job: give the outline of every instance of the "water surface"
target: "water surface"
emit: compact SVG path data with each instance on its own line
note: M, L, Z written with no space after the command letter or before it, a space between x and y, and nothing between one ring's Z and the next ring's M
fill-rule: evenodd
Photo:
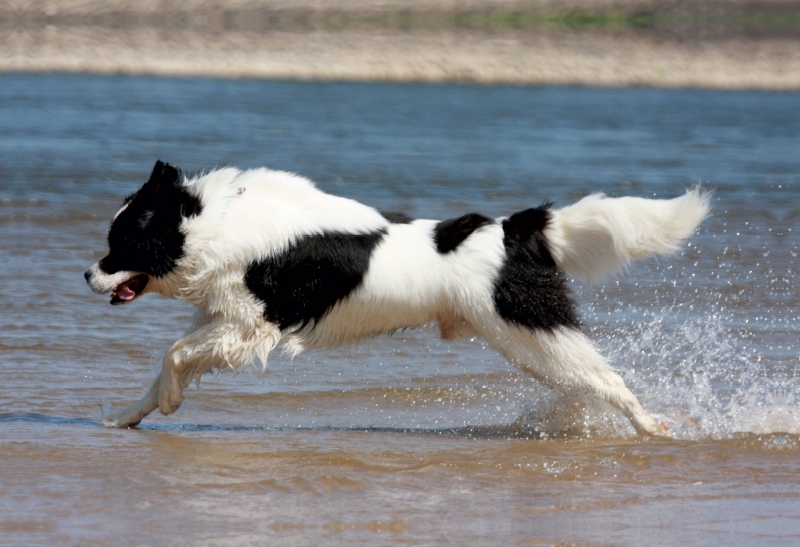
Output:
M77 545L452 544L789 545L800 539L800 436L796 271L800 209L800 94L775 93L296 83L112 77L7 75L0 77L0 357L4 373L0 397L0 535L8 545ZM140 187L158 157L190 171L226 164L244 167L265 165L298 172L315 180L322 189L418 217L445 218L473 211L497 217L548 200L564 206L592 192L671 199L697 183L714 190L714 211L683 252L633 265L625 276L598 286L573 285L586 332L600 344L647 410L672 425L674 441L637 438L624 418L604 404L589 399L586 423L576 423L568 405L477 341L440 342L434 328L402 332L331 352L310 352L291 361L274 354L267 369L205 378L173 416L151 415L134 431L100 427L101 408L134 403L156 374L164 351L186 330L193 310L183 303L148 296L129 306L114 307L86 287L81 272L105 254L105 231L123 196Z

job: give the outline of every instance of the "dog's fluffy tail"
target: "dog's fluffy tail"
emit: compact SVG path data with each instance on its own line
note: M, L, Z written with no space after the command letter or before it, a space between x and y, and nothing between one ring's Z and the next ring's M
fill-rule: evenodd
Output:
M669 200L655 200L631 197L609 198L602 194L589 195L573 205L557 210L551 210L548 224L544 231L551 253L557 264L571 276L583 281L591 283L621 272L632 261L644 259L650 256L674 252L693 232L710 211L710 193L702 191L699 187L687 191L683 196Z

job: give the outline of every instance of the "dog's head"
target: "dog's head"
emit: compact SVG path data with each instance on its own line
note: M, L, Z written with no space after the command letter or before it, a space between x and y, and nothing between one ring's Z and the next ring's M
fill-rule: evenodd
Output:
M92 290L99 294L111 292L111 305L127 303L143 293L158 290L158 285L174 271L179 261L185 254L185 234L182 229L183 220L200 214L202 207L200 201L183 186L181 170L158 160L149 179L140 190L125 199L124 204L112 221L108 235L109 254L89 269L84 276Z

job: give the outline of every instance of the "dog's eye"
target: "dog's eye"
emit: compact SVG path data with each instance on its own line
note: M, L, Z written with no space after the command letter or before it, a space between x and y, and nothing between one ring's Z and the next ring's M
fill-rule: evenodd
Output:
M147 227L151 220L154 214L154 210L147 210L142 215L139 220L139 224L140 228L144 228Z

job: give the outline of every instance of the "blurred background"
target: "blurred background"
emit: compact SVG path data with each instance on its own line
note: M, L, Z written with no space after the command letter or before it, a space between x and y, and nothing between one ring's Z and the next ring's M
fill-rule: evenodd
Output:
M434 81L532 84L639 85L728 88L793 89L800 87L800 3L793 0L338 0L182 0L173 2L109 0L3 0L0 4L0 71L52 71L374 81Z

